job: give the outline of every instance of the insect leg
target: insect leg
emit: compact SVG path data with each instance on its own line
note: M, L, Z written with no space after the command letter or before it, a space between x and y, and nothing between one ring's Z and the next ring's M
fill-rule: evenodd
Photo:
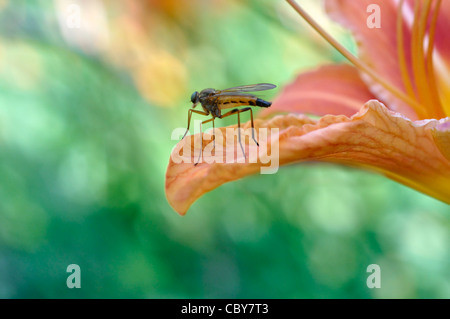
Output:
M240 126L240 113L242 112L249 111L247 110L252 108L245 108L243 109L234 109L226 113L220 117L221 119L237 113L238 117L238 138L244 158L246 157L244 149L241 141Z
M213 149L215 149L215 126L214 122L215 124L214 119L215 119L214 117L208 120L203 121L201 124L205 124L211 122L212 122L213 128Z
M212 120L213 130L213 149L215 149L215 131L214 116Z
M189 109L188 112L188 122L187 129L182 139L186 136L189 131L190 125L192 114L193 112L201 115L205 115L206 116L210 114L208 113L192 109Z
M245 152L241 141L240 126L240 110L237 110L238 122L238 135L239 141L243 155L244 155L244 158L246 158Z
M239 110L238 117L238 122L239 120L239 114L248 111L250 111L251 117L250 116L251 120L252 136L252 138L258 147L259 145L259 144L255 137L255 131L254 124L253 113L252 108L248 107L247 107ZM224 114L227 115L228 113Z
M200 161L200 157L202 153L203 147L203 135L201 127L201 125L208 123L212 121L214 126L214 116L213 118L203 121L200 126L201 142L201 148L197 161L194 165L194 166L198 165ZM215 146L215 139L214 140L214 148ZM215 137L213 134L213 138L215 138ZM214 134L214 130L213 133Z
M255 138L255 131L254 124L253 113L252 109L248 107L249 108L245 108L241 110L241 112L245 112L245 111L249 110L251 115L251 121L252 133L252 137L258 147L259 147L259 143L258 142Z
M194 166L197 166L199 164L201 155L203 150L203 135L201 125L200 123L200 129L201 143L199 155L196 162L195 161ZM194 155L195 153L195 143L194 145Z

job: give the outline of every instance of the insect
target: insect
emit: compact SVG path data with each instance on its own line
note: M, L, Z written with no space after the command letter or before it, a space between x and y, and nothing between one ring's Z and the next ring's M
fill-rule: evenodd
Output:
M214 135L214 123L215 118L219 118L221 119L237 113L238 127L238 137L242 152L245 155L244 149L241 142L240 127L240 114L249 111L251 116L252 138L259 147L259 145L254 135L254 129L253 112L251 107L247 107L239 109L235 107L247 105L267 108L273 104L247 92L266 91L277 87L276 85L265 83L258 84L238 86L222 90L216 90L211 88L203 89L200 93L196 91L191 95L192 108L188 110L188 123L186 132L183 137L183 140L189 130L192 113L196 113L202 115L207 116L211 115L211 118L202 122L201 124L212 122ZM195 108L200 103L204 111L195 110ZM223 114L221 111L230 108L235 108ZM215 143L214 136L213 137Z

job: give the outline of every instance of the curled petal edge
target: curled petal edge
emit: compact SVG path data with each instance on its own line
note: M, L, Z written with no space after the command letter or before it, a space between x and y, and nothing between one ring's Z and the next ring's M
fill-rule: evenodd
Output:
M327 115L316 121L302 115L281 115L268 120L255 120L255 128L278 128L280 133L268 136L268 150L275 151L274 144L279 148L279 165L308 161L322 161L362 168L380 173L392 179L444 202L450 203L450 161L447 156L450 137L450 118L435 120L411 121L400 114L391 111L377 100L370 100L353 117ZM201 196L225 183L257 173L265 166L259 158L256 163L200 163L194 166L195 157L193 153L191 163L179 163L175 158L189 138L175 146L166 173L166 196L170 204L179 214L184 215L192 204ZM229 149L226 139L223 143L226 152L230 151L239 158L240 148L231 142L233 149ZM245 143L247 155L250 151L252 142L249 140ZM221 128L222 133L227 128Z

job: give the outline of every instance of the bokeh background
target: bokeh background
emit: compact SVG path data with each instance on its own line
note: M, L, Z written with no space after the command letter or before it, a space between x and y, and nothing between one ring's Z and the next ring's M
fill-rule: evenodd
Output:
M377 175L343 167L319 164L306 164L284 167L275 175L258 175L225 185L201 198L184 217L178 216L166 202L164 190L164 176L171 150L177 142L170 139L173 128L185 127L191 92L208 87L221 88L268 81L282 87L303 70L342 58L310 30L283 0L148 0L144 1L58 0L0 0L0 298L450 298L450 211L449 206ZM350 35L328 20L321 10L320 1L303 0L304 7L348 48L356 51ZM368 289L366 267L373 263L381 265L382 289ZM81 289L67 289L68 264L78 264L81 268ZM233 124L233 119L225 119L219 125Z

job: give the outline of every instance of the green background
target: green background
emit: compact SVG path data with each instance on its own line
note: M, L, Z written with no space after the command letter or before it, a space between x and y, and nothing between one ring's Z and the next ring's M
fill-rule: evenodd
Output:
M70 14L67 1L1 1L0 8L0 298L450 298L450 206L377 175L343 167L320 164L305 164L282 167L276 175L257 175L222 186L198 200L184 217L177 215L167 203L164 191L164 177L171 150L177 142L170 139L173 128L185 127L191 92L208 87L222 88L265 81L284 87L302 70L342 58L306 27L284 1L150 1L91 1L97 6L81 8L81 17L91 22L64 35L61 25ZM381 289L368 289L366 267L371 264L381 265ZM78 264L81 268L81 289L67 289L68 264ZM346 46L355 49L348 34L317 16ZM91 29L101 22L93 12L103 14L105 27L98 38L92 38ZM316 1L306 1L307 10L317 10ZM234 124L233 119L226 119L215 125ZM84 42L69 41L74 38L88 39Z

